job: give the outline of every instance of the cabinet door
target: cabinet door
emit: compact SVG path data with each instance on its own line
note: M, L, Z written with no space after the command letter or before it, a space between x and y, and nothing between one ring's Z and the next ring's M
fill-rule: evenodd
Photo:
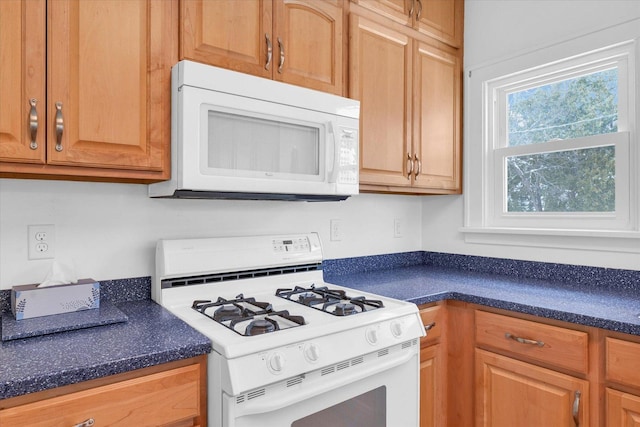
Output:
M191 365L121 382L56 397L7 409L0 411L0 426L40 427L79 426L93 418L95 426L192 426L202 418L200 413L205 412L201 406L201 373L199 365Z
M421 349L420 356L420 427L434 427L444 425L446 411L443 405L444 400L442 374L443 376L441 349L441 345L433 345Z
M393 20L401 24L409 26L412 25L412 19L415 12L415 6L416 0L351 0L353 1L361 6Z
M137 0L133 1L107 0L96 2L70 1L51 1L48 6L48 111L47 156L49 164L155 171L162 171L169 140L170 103L170 82L169 71L174 51L171 47L173 40L171 13L175 3L161 0Z
M46 112L45 85L45 14L46 6L44 0L27 1L17 0L1 0L0 6L0 161L39 163L45 163L45 126ZM30 126L30 113L32 108L29 102L33 99L35 103L36 122L32 124L38 128L32 132Z
M476 350L476 426L507 427L537 427L544 426L565 427L590 426L588 412L589 390L587 381L576 378L547 369L481 350Z
M410 186L411 181L408 177L408 146L410 135L411 104L410 100L412 83L410 78L412 41L408 36L352 13L350 17L350 87L350 97L360 100L361 104L360 119L360 184Z
M341 95L343 90L343 17L342 0L275 0L274 5L275 10L273 50L274 54L274 79L301 86Z
M463 8L464 0L416 0L417 2L414 27L419 31L457 48L462 46L463 30Z
M606 427L640 427L640 397L608 388L606 390Z
M271 78L277 47L277 43L272 32L272 0L254 0L250 1L222 0L211 1L205 0L182 0L181 5L180 32L180 58L192 60L263 77ZM271 45L271 53L268 52Z
M425 43L416 43L414 61L415 66L414 75L413 139L414 175L414 186L446 193L458 193L461 189L461 64L459 56Z

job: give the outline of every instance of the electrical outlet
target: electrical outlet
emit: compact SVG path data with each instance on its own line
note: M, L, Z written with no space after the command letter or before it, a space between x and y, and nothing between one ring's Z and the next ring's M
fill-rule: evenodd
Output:
M395 217L394 222L394 238L399 238L403 237L403 223L401 219Z
M341 241L342 239L342 227L341 220L337 219L333 219L331 220L330 221L330 240L333 241Z
M48 225L28 225L28 260L47 259L55 258L55 225L50 224Z

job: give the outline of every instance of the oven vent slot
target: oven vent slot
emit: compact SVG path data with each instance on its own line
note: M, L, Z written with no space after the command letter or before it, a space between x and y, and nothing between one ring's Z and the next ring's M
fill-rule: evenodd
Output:
M401 347L403 350L408 348L412 347L413 343L412 341L409 341L402 343Z
M161 285L162 289L182 286L203 284L244 279L279 275L303 272L314 271L320 269L320 263L309 264L260 269L241 271L219 273L207 275L169 279L162 280Z
M304 376L300 376L298 377L287 380L286 387L291 387L302 383Z
M349 361L344 361L346 362L342 362L336 365L338 371L348 368L350 365Z
M379 351L378 352L378 357L380 357L385 356L389 354L389 349L387 348Z
M351 366L354 366L363 363L364 361L363 357L362 356L351 360Z
M245 395L243 394L244 395L240 395L236 397L236 403L243 403L245 400Z
M333 366L329 366L331 367L327 367L321 370L321 376L324 376L335 372L335 367Z
M263 388L258 390L257 390L247 393L247 400L250 400L265 395L265 389Z

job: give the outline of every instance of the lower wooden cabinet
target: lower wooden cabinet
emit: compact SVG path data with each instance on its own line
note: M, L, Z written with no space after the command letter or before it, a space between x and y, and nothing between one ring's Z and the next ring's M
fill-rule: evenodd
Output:
M640 360L640 342L634 342L621 339L608 337L605 341L605 356L606 360L605 371L607 383L606 395L606 427L640 427L640 370L637 365ZM624 392L613 388L616 387L630 392Z
M606 427L640 427L640 396L622 392L608 388L606 390Z
M545 426L564 427L589 426L589 414L585 402L589 402L589 383L585 380L579 379L568 375L479 349L476 352L476 426L507 427L536 427Z
M436 427L445 425L446 411L444 390L446 377L446 371L444 363L446 353L442 353L445 346L441 341L442 332L444 328L445 310L444 306L437 305L429 307L423 307L420 311L421 318L428 336L421 338L420 365L420 427Z
M206 426L206 359L201 358L184 366L174 367L163 370L153 369L154 372L94 387L26 403L0 410L0 426L50 427L88 425L103 426Z

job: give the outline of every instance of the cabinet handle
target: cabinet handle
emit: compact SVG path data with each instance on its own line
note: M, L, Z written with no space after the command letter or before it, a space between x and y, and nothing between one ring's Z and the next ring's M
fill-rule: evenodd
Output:
M418 10L416 14L416 20L420 20L420 18L422 10L422 2L421 0L417 0L418 4Z
M73 427L89 427L94 425L95 421L93 418L90 418L80 423L74 425Z
M64 130L64 123L62 111L62 102L55 102L56 114L55 119L56 141L55 150L59 152L63 150L62 142L62 138Z
M579 427L580 424L579 419L579 413L580 403L581 393L580 391L576 391L574 397L573 407L572 410L572 414L575 426L575 427Z
M411 4L408 17L410 18L412 17L414 12L414 8L415 0L411 0Z
M542 341L538 341L524 338L513 335L512 334L507 332L504 336L508 339L511 339L519 343L523 344L536 345L540 347L544 347L544 342Z
M417 168L415 172L415 178L417 178L421 173L421 171L422 167L421 162L417 156L417 154L414 154L414 160L417 164Z
M428 332L436 326L436 322L431 322L433 323L423 325L424 327L425 332L428 334Z
M282 73L283 66L285 61L285 55L284 46L281 38L279 37L277 38L280 51L280 55L278 69L278 73Z
M271 40L268 33L265 33L266 42L267 48L267 58L265 66L265 70L269 70L271 64L272 58L272 50L273 52Z
M411 175L413 172L413 161L411 156L408 152L407 154L407 178L410 179Z
M38 122L38 116L36 107L37 103L37 99L31 98L29 101L31 107L29 114L29 120L30 136L31 140L30 145L30 149L35 150L38 148L37 140Z

